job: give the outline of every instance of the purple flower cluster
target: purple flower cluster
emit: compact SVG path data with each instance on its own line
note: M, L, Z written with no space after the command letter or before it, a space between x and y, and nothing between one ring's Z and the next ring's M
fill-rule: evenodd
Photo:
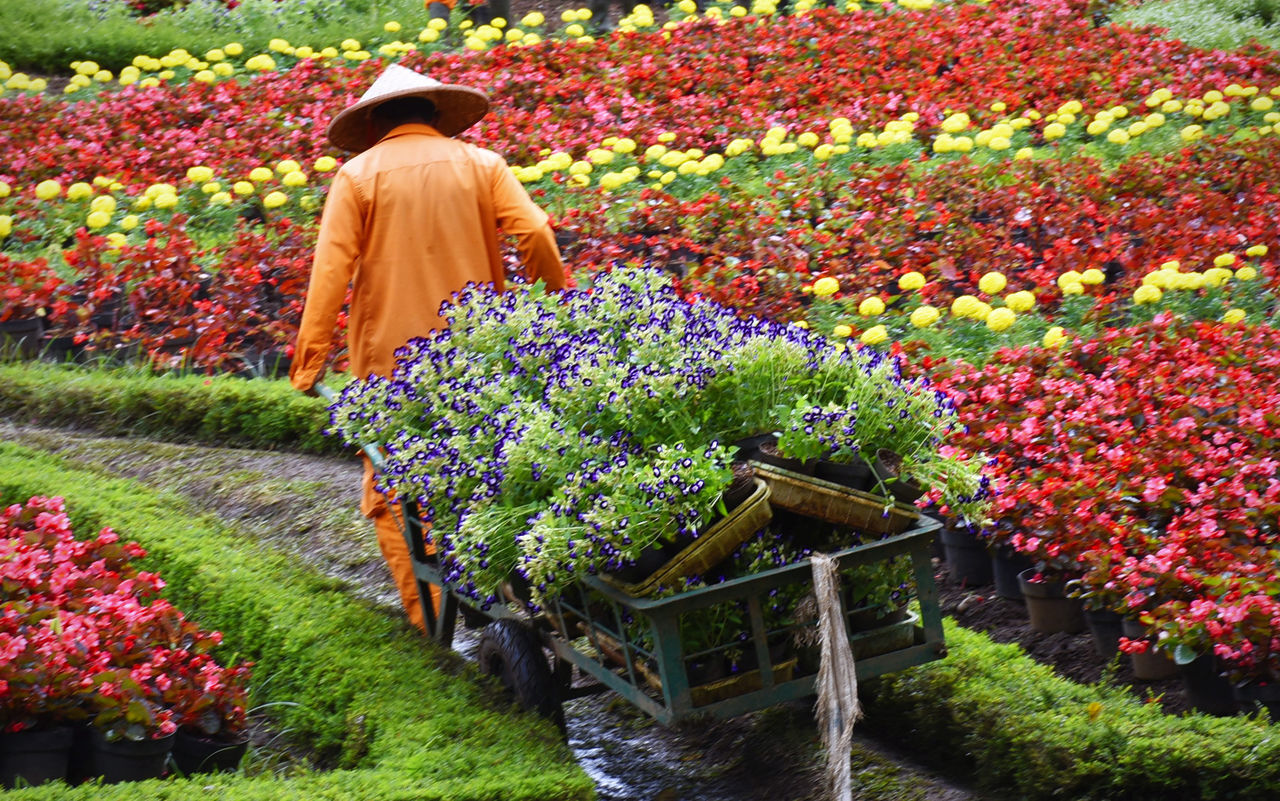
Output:
M777 428L780 413L805 397L819 403L844 402L850 386L883 379L907 387L895 362L873 351L847 352L800 328L748 317L712 303L684 301L671 289L668 276L656 271L618 270L595 276L590 287L550 295L538 284L498 293L488 286L468 286L441 310L450 328L402 347L392 376L352 382L332 409L332 430L353 443L382 442L388 455L378 488L417 501L430 524L451 584L481 605L497 599L503 582L517 572L534 588L535 601L556 594L582 573L617 570L651 546L702 533L731 478L729 442ZM852 426L858 406L840 412Z

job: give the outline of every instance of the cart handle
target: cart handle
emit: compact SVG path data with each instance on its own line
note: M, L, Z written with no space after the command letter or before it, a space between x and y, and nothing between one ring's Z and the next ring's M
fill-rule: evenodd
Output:
M381 470L385 463L385 458L377 445L365 444L361 446L362 450L369 458L375 470ZM333 389L322 383L317 382L313 387L314 391L321 397L331 405L337 401L338 393Z

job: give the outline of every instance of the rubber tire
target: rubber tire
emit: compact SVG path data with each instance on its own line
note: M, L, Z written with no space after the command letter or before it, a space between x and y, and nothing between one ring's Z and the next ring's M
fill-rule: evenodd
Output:
M497 678L523 709L534 711L551 720L564 731L564 718L557 688L541 645L534 634L529 628L515 620L504 618L490 623L481 633L477 651L477 661L482 673Z

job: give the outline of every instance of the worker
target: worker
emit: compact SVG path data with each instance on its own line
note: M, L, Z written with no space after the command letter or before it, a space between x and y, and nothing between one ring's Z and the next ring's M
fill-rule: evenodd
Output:
M489 111L489 99L479 89L440 82L395 64L378 77L360 100L337 114L326 131L331 144L358 153L336 172L325 203L290 374L292 386L309 394L323 375L349 285L351 294L346 342L352 374L390 376L395 363L394 351L412 338L427 336L446 325L437 310L468 283L488 283L504 289L504 265L498 230L514 239L529 280L541 279L552 290L565 286L564 268L547 215L532 200L499 154L452 138L478 122ZM381 551L389 566L411 623L425 631L425 618L399 516L374 487L373 468L366 457L361 511L373 521ZM439 609L439 589L433 586L434 608Z

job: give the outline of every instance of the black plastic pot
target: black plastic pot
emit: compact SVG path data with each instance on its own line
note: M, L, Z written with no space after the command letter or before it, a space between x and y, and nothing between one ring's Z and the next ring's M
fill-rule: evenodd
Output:
M1001 545L991 550L990 556L996 593L999 597L1020 601L1024 599L1018 579L1018 574L1034 565L1031 558L1008 545Z
M180 729L174 739L172 756L175 767L184 775L233 771L238 768L247 750L249 738L243 737L233 740L207 737Z
M1061 581L1031 581L1037 571L1031 567L1019 574L1020 588L1025 601L1032 630L1043 633L1079 633L1086 627L1081 600L1067 597L1065 583Z
M870 491L875 484L875 479L869 466L860 460L855 463L849 464L818 460L814 465L814 476L818 478L860 491Z
M138 741L124 740L108 740L95 729L90 729L87 734L77 745L75 758L70 772L73 779L92 779L100 777L107 784L144 780L163 776L175 738L174 734L159 738Z
M1223 717L1233 716L1239 712L1240 707L1231 684L1225 676L1218 670L1215 658L1210 652L1198 657L1190 663L1178 665L1188 700L1197 711L1214 716Z
M74 731L71 727L60 726L47 729L0 734L0 787L13 788L19 784L38 785L67 778L70 753L74 738Z
M984 543L966 528L943 527L940 534L949 570L951 581L964 586L979 586L991 584L993 580L992 561Z
M1122 633L1122 617L1118 613L1104 609L1092 609L1086 608L1084 612L1085 619L1095 651L1104 659L1110 660L1119 652L1118 641Z

